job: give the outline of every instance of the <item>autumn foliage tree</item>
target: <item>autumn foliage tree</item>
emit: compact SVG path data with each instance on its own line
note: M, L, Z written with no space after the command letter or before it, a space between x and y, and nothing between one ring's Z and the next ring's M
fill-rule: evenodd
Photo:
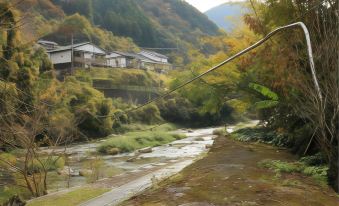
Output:
M252 31L259 35L265 35L276 27L286 25L298 21L304 22L310 31L314 54L315 65L323 97L321 101L316 91L310 71L307 52L302 31L295 30L282 33L260 49L257 54L249 59L252 65L247 72L247 78L272 88L280 98L279 106L266 113L267 121L275 128L282 128L287 132L294 133L299 127L310 128L307 136L305 132L303 139L298 141L300 153L305 154L319 150L324 154L329 165L328 178L334 189L338 191L338 114L339 110L338 93L338 50L339 45L337 29L338 25L338 2L329 0L324 2L314 1L296 1L292 0L284 1L269 0L265 2L258 2L252 1L253 9L257 12L245 17L245 21Z

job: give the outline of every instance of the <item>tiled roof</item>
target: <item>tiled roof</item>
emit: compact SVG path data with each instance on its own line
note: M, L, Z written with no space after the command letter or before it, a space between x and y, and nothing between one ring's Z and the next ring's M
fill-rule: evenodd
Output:
M143 52L148 54L159 58L163 58L168 59L168 57L159 53L151 51L146 50L142 50L139 54L142 54Z
M73 45L73 50L74 48L76 51L76 48L87 44L91 44L96 47L102 50L106 53L104 50L93 44L89 42L82 42L84 43L80 43L71 45L63 46L61 46L56 49L54 49L46 52L51 53L53 53L63 51L71 50Z
M52 53L61 51L70 50L72 49L72 45L67 45L69 46L61 46L58 48L47 52ZM83 42L85 43L73 44L73 49L80 46L88 44L90 42Z
M39 40L38 43L41 44L48 44L56 46L58 46L58 44L56 42L43 40Z

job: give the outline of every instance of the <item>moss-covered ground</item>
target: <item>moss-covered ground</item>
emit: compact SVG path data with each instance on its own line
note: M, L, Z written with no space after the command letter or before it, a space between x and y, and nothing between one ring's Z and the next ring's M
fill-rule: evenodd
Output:
M44 198L34 200L28 203L27 206L74 206L93 198L98 196L104 193L109 191L109 189L103 188L83 187L67 193L66 193L58 195L49 196L43 197Z
M174 206L187 204L188 205L227 205L231 206L260 205L279 206L283 205L296 206L308 205L309 206L337 206L339 199L335 192L327 186L321 186L311 177L300 172L290 173L282 172L277 176L275 171L265 167L261 167L258 163L267 159L271 159L282 162L294 162L298 159L285 150L262 144L240 142L228 137L218 137L213 147L206 157L185 168L182 172L170 179L157 184L151 189L123 203L123 205L141 205L139 206L154 205L161 206L165 205Z

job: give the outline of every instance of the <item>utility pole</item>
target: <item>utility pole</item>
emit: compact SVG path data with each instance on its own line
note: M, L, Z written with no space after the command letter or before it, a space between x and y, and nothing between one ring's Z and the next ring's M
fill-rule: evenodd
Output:
M74 44L74 41L73 34L72 32L71 39L71 64L70 75L74 74L73 73L74 67L74 46L73 48Z
M92 63L94 63L91 61L96 61L94 53L94 46L92 45L92 41L89 42L91 42L92 50L92 56L89 61L89 71L92 67Z

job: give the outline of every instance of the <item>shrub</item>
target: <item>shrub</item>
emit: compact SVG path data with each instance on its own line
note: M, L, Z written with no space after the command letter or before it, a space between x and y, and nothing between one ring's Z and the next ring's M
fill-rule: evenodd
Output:
M300 173L309 176L313 177L317 182L323 185L327 184L327 175L328 167L326 166L321 165L317 166L309 166L304 163L300 161L294 162L285 162L278 160L264 160L260 162L259 161L258 166L271 169L278 173L282 172L291 173Z
M325 164L326 162L324 156L320 153L315 154L317 155L302 157L300 160L300 161L309 166L313 166Z
M291 163L285 162L278 160L264 160L258 163L259 166L275 170L277 172L285 172L289 173L294 172L301 172L304 168L305 167L301 164L296 162L295 163Z
M273 145L283 147L290 145L290 141L288 136L284 134L279 134L273 131L270 131L265 128L259 127L255 127L257 128L246 128L240 129L233 133L232 132L232 137L240 141L247 142L252 141L256 141Z
M158 123L162 121L162 119L160 115L160 112L157 106L155 105L148 105L131 113L130 117L134 120L142 123L149 124L153 124Z
M14 155L7 153L1 153L0 156L0 160L4 160L13 165L15 165L17 161L16 162L16 157ZM0 169L1 167L4 168L8 168L9 165L6 163L2 161L0 161Z
M28 166L29 171L33 173L35 172L42 171L44 167L46 170L47 171L53 171L55 170L64 168L65 163L65 159L63 157L53 156L54 157L49 157L41 158L40 160L36 159L34 159L32 163Z
M97 157L84 163L83 168L84 166L84 169L79 171L83 174L81 175L86 177L88 182L92 183L98 180L104 176L104 172L105 162L99 157Z

